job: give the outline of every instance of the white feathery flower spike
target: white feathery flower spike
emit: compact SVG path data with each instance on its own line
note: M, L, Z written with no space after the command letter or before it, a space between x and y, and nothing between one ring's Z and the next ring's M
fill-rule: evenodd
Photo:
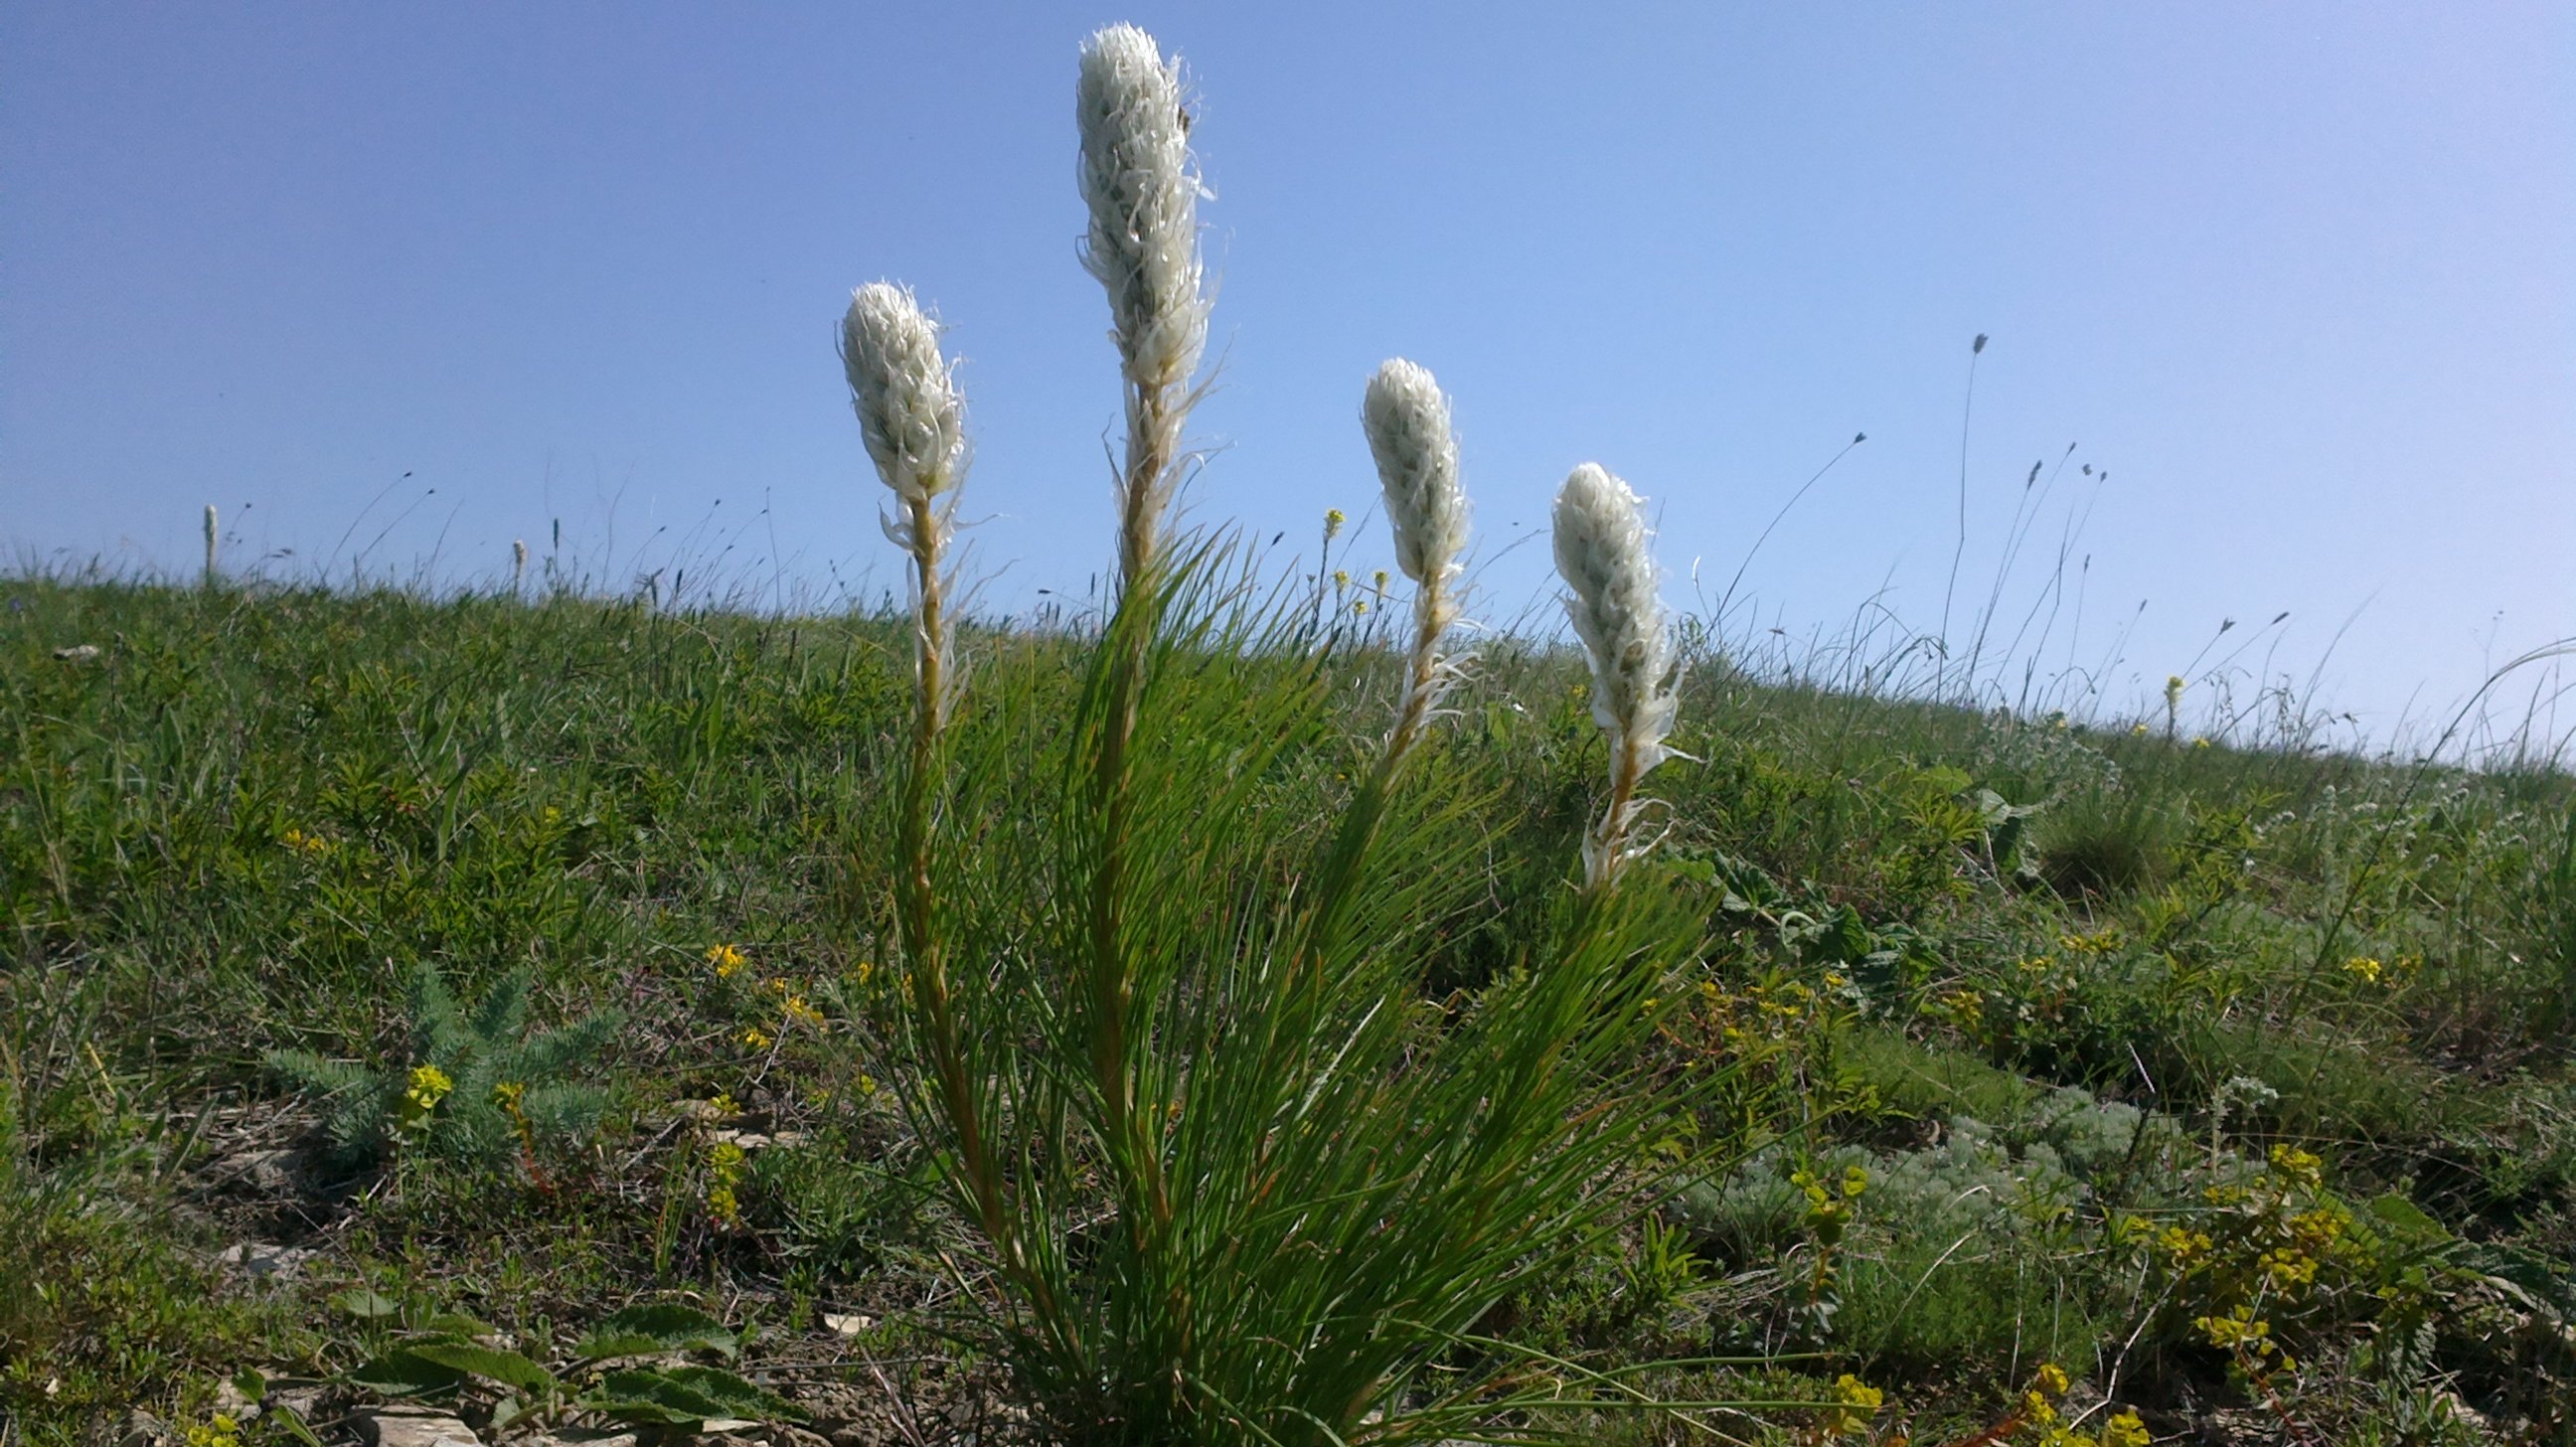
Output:
M962 476L965 451L962 396L938 347L938 326L921 309L910 289L882 280L857 289L843 320L840 350L865 445L884 482L904 503L925 502L955 487Z
M1195 371L1204 347L1208 308L1202 293L1203 270L1198 247L1196 212L1201 180L1189 169L1188 126L1177 63L1166 64L1150 34L1124 23L1098 31L1082 47L1077 96L1077 120L1081 145L1081 190L1091 215L1083 259L1107 290L1131 381L1144 387L1177 384Z
M1629 832L1642 803L1634 793L1644 774L1675 753L1666 743L1676 718L1678 669L1658 594L1659 577L1649 550L1640 497L1621 479L1588 462L1573 470L1557 496L1552 517L1556 567L1572 591L1565 604L1590 661L1594 720L1609 734L1612 746L1612 799L1583 848L1588 885L1602 886L1644 846L1630 847Z
M1120 24L1096 32L1082 47L1076 101L1080 148L1079 184L1090 218L1082 259L1107 292L1126 391L1127 452L1118 487L1121 573L1132 581L1150 569L1160 553L1163 518L1181 470L1181 433L1193 396L1190 384L1204 353L1209 312L1197 235L1200 180L1190 167L1187 116L1177 62L1166 63L1148 33Z
M1460 660L1440 657L1439 640L1458 615L1457 579L1467 536L1467 505L1458 475L1458 458L1447 399L1428 370L1405 359L1390 359L1372 377L1363 396L1362 422L1382 485L1399 568L1416 583L1414 603L1415 636L1405 700L1389 742L1390 768L1414 744L1460 667Z
M1377 468L1394 534L1397 565L1407 577L1423 585L1443 582L1457 571L1467 532L1467 507L1458 477L1457 449L1451 427L1449 402L1428 370L1404 358L1384 362L1368 383L1363 406L1363 423Z
M965 465L963 397L938 346L938 326L923 311L908 288L879 281L857 289L841 326L840 350L866 447L885 485L896 494L897 508L880 518L885 535L912 557L916 634L916 679L923 701L925 727L935 734L944 724L963 680L954 660L953 620L944 595L943 558L953 527L951 516Z

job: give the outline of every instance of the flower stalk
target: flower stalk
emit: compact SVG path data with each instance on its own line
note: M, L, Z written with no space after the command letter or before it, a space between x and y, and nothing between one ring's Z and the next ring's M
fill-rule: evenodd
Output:
M1140 1250L1168 1229L1173 1209L1161 1166L1161 1128L1138 1109L1136 1007L1125 920L1133 826L1130 756L1150 649L1163 606L1165 520L1181 469L1181 439L1204 349L1209 309L1197 236L1196 205L1201 188L1187 149L1188 124L1178 68L1142 29L1119 24L1096 32L1082 47L1076 96L1080 187L1090 217L1082 259L1106 292L1125 391L1126 447L1117 493L1121 601L1106 646L1111 651L1089 802L1099 829L1087 894L1091 1066L1104 1108L1103 1130L1130 1199L1129 1222Z
M866 449L896 503L880 527L910 558L915 696L914 724L898 828L897 930L907 962L912 1000L944 1112L956 1133L960 1165L974 1211L1006 1270L1043 1304L1047 1295L1043 1280L1028 1269L966 1053L938 918L932 869L942 735L950 722L959 685L947 586L946 551L966 456L962 395L938 346L938 329L906 288L880 281L857 289L842 321L840 352Z

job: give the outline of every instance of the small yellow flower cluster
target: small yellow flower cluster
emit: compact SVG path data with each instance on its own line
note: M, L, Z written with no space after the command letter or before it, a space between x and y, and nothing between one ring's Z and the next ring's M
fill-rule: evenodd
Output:
M2382 961L2374 957L2356 956L2343 961L2342 969L2367 984L2380 984L2386 968Z
M730 1228L740 1223L740 1204L737 1189L744 1175L747 1157L741 1146L731 1140L716 1141L708 1150L706 1204L709 1214L719 1227Z
M2211 1346L2227 1350L2251 1368L2273 1358L2281 1369L2295 1369L2296 1362L2272 1339L2272 1322L2255 1315L2251 1304L2240 1304L2224 1316L2206 1315L2195 1318L2194 1322Z
M1835 1382L1833 1388L1833 1406L1826 1408L1819 1418L1818 1427L1828 1440L1859 1435L1866 1430L1872 1418L1885 1402L1882 1389L1867 1385L1851 1373L1843 1373Z
M754 1050L766 1050L775 1043L779 1034L798 1026L821 1029L827 1022L825 1015L785 978L770 978L760 982L765 990L776 999L781 1019L776 1031L756 1026L746 1027L736 1038L745 1046ZM743 951L728 942L709 946L703 957L720 979L731 979L748 968L749 962ZM860 962L853 971L857 983L863 986L872 978L876 966L871 962Z
M186 1447L239 1447L241 1440L239 1422L227 1413L217 1412L204 1423L190 1425L185 1434Z
M1738 994L1713 981L1703 980L1696 990L1706 1011L1719 1028L1720 1040L1731 1049L1746 1049L1761 1041L1782 1042L1812 1018L1823 999L1815 988L1796 980L1751 984ZM1836 973L1826 975L1827 988L1838 988L1847 981Z
M1868 1171L1859 1165L1848 1166L1839 1181L1826 1181L1805 1170L1793 1172L1791 1183L1798 1187L1809 1203L1807 1219L1811 1228L1829 1226L1838 1229L1849 1222L1858 1198L1864 1193L1869 1183Z
M2017 1414L2025 1424L2047 1427L2056 1423L2060 1417L2055 1402L2063 1397L2071 1385L2070 1378L2062 1367L2054 1363L2044 1363L2037 1370L2030 1384L2023 1393Z
M2176 1266L2186 1271L2194 1264L2205 1259L2215 1248L2215 1240L2205 1231L2189 1229L2179 1225L2168 1225L2156 1234L2156 1249L2172 1259Z
M2321 1183L2323 1160L2318 1155L2286 1144L2275 1144L2269 1154L2270 1163L2275 1171L2302 1186L2313 1189Z
M2124 1410L2109 1417L2098 1434L2084 1431L2066 1421L2061 1403L2073 1385L2070 1375L2056 1363L2043 1363L2017 1398L2008 1418L1969 1440L1980 1442L2020 1441L2035 1447L2148 1447L2150 1437L2136 1412Z
M784 1027L800 1025L819 1027L825 1023L825 1018L821 1012L810 1005L803 995L794 991L791 985L783 979L771 979L766 982L767 989L779 999Z
M334 846L333 841L317 833L310 833L298 828L289 828L280 838L280 843L292 851L309 856L318 856L330 852Z
M410 1071L393 1127L398 1135L409 1135L425 1129L433 1112L454 1089L454 1082L444 1071L432 1064L423 1064Z
M1982 995L1975 991L1963 988L1946 991L1932 1002L1929 1012L1947 1018L1964 1030L1974 1032L1984 1021L1984 1001Z

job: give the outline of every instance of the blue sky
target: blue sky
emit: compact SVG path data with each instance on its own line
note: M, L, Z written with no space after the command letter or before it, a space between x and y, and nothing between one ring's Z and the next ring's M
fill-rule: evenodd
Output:
M1959 613L1984 604L2029 467L2077 448L2003 588L2007 632L2050 581L2067 510L2085 512L2042 670L2122 659L2101 682L2106 708L2130 708L2186 664L2309 679L2381 735L2463 697L2491 664L2576 626L2576 12L2554 4L1847 5L1475 6L425 4L162 6L22 0L0 13L0 556L191 569L201 506L223 507L234 561L498 577L516 536L623 579L681 559L764 588L893 578L831 338L850 286L886 275L911 282L952 327L976 438L974 564L996 611L1083 586L1109 553L1103 437L1118 415L1101 295L1078 268L1070 102L1076 45L1102 22L1134 19L1184 56L1197 89L1223 372L1193 431L1214 453L1194 493L1197 517L1308 539L1327 505L1361 511L1375 490L1355 416L1364 377L1388 354L1423 361L1453 394L1484 552L1484 615L1509 621L1549 594L1543 546L1515 549L1572 463L1597 458L1653 500L1676 606L1714 602L1773 513L1857 431L1869 433L1777 528L1738 587L1763 625L1838 633L1874 599L1918 628L1938 624L1956 535L1968 342L1980 332Z

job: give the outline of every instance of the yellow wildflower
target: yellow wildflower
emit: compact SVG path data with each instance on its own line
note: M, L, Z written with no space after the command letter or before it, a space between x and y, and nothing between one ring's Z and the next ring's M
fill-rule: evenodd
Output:
M1828 1436L1851 1436L1865 1430L1870 1419L1884 1403L1883 1390L1865 1384L1852 1374L1844 1373L1833 1383L1833 1405L1821 1414L1819 1425Z
M410 1072L404 1098L419 1113L425 1115L434 1109L454 1088L453 1080L440 1068L431 1064L422 1064Z
M743 953L731 943L720 943L708 948L704 957L719 978L730 978L746 967L747 960Z
M2375 984L2380 982L2385 967L2381 961L2373 957L2355 956L2345 961L2342 966L2345 971L2366 983Z
M2274 1169L2302 1184L2313 1187L2321 1180L2322 1157L2283 1143L2271 1147L2270 1161Z
M708 1156L708 1186L706 1198L709 1213L720 1226L732 1226L739 1221L739 1200L736 1188L743 1175L746 1154L739 1145L731 1141L719 1141L710 1148Z
M773 1042L773 1036L754 1026L743 1031L739 1038L744 1045L755 1050L767 1049Z
M2150 1447L2150 1435L2138 1415L2133 1411L2123 1411L2107 1419L2100 1436L2100 1447Z

